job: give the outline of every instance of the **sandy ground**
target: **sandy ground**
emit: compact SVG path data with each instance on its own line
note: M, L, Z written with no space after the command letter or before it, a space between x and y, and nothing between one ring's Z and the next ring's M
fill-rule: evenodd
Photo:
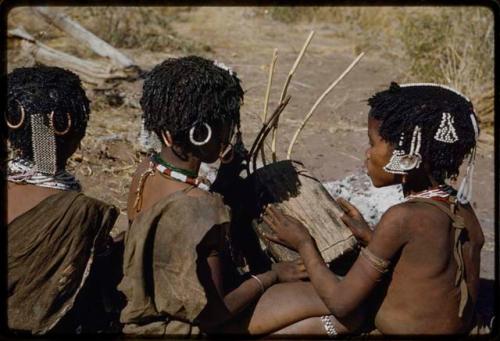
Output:
M274 48L278 48L278 59L269 108L274 108L286 76L311 29L317 31L290 85L288 93L292 98L281 120L277 145L279 158L284 158L290 140L301 120L319 96L343 71L356 58L353 42L340 37L335 26L324 23L290 25L274 21L268 17L256 15L252 9L240 7L225 8L202 7L182 14L181 19L170 23L180 35L210 46L211 50L206 56L220 61L233 68L242 80L245 93L245 103L241 110L242 127L246 144L251 143L261 125L260 119L267 80L267 69ZM365 100L372 94L388 86L391 81L402 82L405 78L399 60L383 60L378 53L369 53L329 95L321 105L302 133L294 149L293 158L300 160L335 194L341 183L354 185L352 200L362 206L363 202L370 201L363 209L377 211L373 219L392 203L391 189L375 190L363 175L364 152L368 144L366 124L368 107ZM140 109L138 105L142 85L140 81L119 83L114 89L87 91L93 102L93 113L83 147L83 162L73 161L70 166L82 181L86 192L125 209L130 174L141 157L138 136L140 120ZM473 203L487 239L482 252L481 277L488 281L494 278L494 160L492 146L482 143L478 151L475 174ZM146 53L139 49L125 50L145 71L172 54L168 50L163 53ZM9 56L9 68L22 65L24 59L12 52ZM98 106L104 93L108 102L100 110ZM112 103L113 97L125 99L117 105ZM358 176L358 180L351 182L353 174ZM126 222L122 214L121 224Z
M242 123L245 141L252 141L260 125L258 118L262 110L267 76L267 66L270 62L273 48L278 48L278 59L271 97L271 109L277 101L286 76L311 29L316 33L287 91L293 97L280 122L278 146L278 156L284 158L290 140L303 117L321 94L343 71L356 57L351 43L335 36L335 28L326 24L319 25L307 24L291 26L253 15L250 9L220 8L203 8L187 15L189 20L172 23L175 29L183 35L206 43L214 49L213 57L234 68L242 80L245 91L245 104L242 109ZM346 78L330 93L307 125L294 148L293 157L302 161L323 182L339 181L363 169L364 153L368 143L366 125L368 107L365 101L371 94L388 86L391 81L401 81L404 77L396 61L386 61L367 54ZM476 165L473 203L483 228L486 240L482 256L481 276L492 279L494 275L494 168L493 151L491 147L481 145ZM381 198L378 193L386 191L369 188L376 193L377 202Z

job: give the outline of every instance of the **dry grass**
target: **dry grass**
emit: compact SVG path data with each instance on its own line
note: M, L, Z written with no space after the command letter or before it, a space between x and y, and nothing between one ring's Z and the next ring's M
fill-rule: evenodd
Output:
M188 7L59 7L58 9L78 21L81 25L112 45L119 48L139 48L146 51L161 52L173 52L185 54L211 51L209 46L179 35L170 27L170 22L174 20L182 20L179 14L191 11ZM61 31L45 22L27 7L13 8L8 17L8 29L23 25L36 38L54 48L85 58L93 58L97 57L87 48L71 40Z
M142 48L149 51L159 51L172 50L179 51L183 53L194 53L204 50L210 50L209 46L196 43L183 37L179 37L171 27L169 23L174 20L179 20L179 14L191 10L187 7L79 7L66 9L66 12L80 21L83 26L91 28L103 39L112 45L121 48Z
M336 28L338 38L348 39L355 42L355 50L365 52L370 55L377 55L388 60L396 58L404 64L405 82L431 82L447 84L466 94L474 103L481 120L481 126L485 132L493 132L493 72L494 46L493 13L486 7L455 7L295 7L273 7L263 11L276 20L290 23L303 21L328 24Z

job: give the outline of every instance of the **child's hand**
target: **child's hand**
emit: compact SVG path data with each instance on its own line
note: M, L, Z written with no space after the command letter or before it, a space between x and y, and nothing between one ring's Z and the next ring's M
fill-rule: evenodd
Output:
M368 224L363 217L360 212L356 207L346 200L342 198L338 198L337 201L340 206L344 210L345 214L341 216L342 221L347 225L352 232L355 237L359 240L362 245L367 245L371 239L372 232Z
M280 210L272 206L269 206L264 213L263 219L276 234L277 235L272 235L266 234L265 237L270 240L285 246L294 250L298 250L302 244L312 241L312 239L306 227L298 220L288 215L283 214Z
M276 272L278 282L292 282L297 281L309 278L305 267L301 259L293 261L289 262L281 262L272 264L272 271Z

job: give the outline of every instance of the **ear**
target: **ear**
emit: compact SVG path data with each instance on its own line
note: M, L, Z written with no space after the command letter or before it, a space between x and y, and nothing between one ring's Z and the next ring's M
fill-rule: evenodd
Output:
M171 148L173 144L173 140L171 135L169 131L163 131L162 129L161 133L162 139L164 143L167 147Z

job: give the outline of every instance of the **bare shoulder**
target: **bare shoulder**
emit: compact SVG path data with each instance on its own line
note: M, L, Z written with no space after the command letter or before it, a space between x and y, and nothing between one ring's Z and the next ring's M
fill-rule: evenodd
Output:
M377 225L376 230L389 231L397 232L400 231L403 226L407 226L411 219L413 213L412 208L409 204L405 203L400 203L389 208L382 216L378 224Z
M387 260L392 258L409 240L409 235L407 227L411 217L411 207L404 203L390 207L383 215L376 227L368 247L374 253L379 257Z

